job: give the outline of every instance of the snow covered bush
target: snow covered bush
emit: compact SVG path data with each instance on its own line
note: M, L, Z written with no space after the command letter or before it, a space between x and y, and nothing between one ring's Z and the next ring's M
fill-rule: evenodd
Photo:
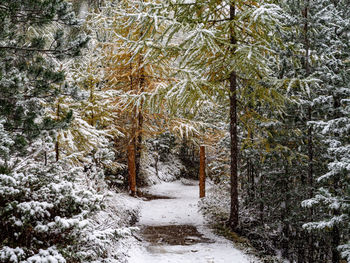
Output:
M93 192L79 188L74 182L78 170L68 169L61 163L46 166L36 163L28 168L6 174L0 174L0 226L1 230L0 235L0 262L43 262L38 259L54 260L51 262L65 262L71 260L78 263L81 259L77 253L78 240L81 234L81 229L88 223L84 219L95 209L100 208L100 200Z
M200 199L199 204L200 210L204 215L207 221L215 227L222 234L230 236L230 231L227 225L230 213L230 187L227 180L227 177L220 177L221 182L218 182L210 186L208 190L205 198ZM265 230L265 229L257 224L259 214L254 209L254 207L248 208L242 204L244 200L240 198L240 223L239 227L236 231L242 236L248 238L250 244L261 252L264 257L267 255L273 255L275 251L272 239L276 236L276 232L271 227L270 232ZM236 242L244 241L239 236L235 235Z
M186 169L177 151L178 149L176 140L175 136L167 132L162 134L156 138L147 140L145 144L146 148L143 152L141 159L142 158L140 179L144 185L152 185L160 182L161 181L173 181L179 178Z
M10 148L14 143L14 142L7 131L4 129L4 125L3 124L4 122L5 121L0 119L0 159L4 161L8 159L10 152ZM0 164L1 166L1 161ZM0 172L1 174L1 169Z
M158 156L160 161L163 162L169 161L168 159L170 155L174 152L174 148L176 147L176 137L172 134L170 132L166 132L161 134L156 138L151 140L149 140L150 144L150 150L153 152L157 153L157 157Z
M229 193L230 189L228 184L225 182L221 182L210 187L207 191L207 197L201 199L199 203L200 209L205 216L209 221L209 222L226 223L229 217L230 197Z
M83 236L81 240L81 245L79 253L84 258L84 262L93 262L114 263L127 262L126 255L130 245L130 239L129 239L138 228L132 226L139 220L139 208L136 206L137 202L131 197L108 190L104 190L104 208L93 214L89 219L89 223L83 231Z
M329 157L328 172L318 177L317 180L321 186L317 191L312 198L303 201L302 206L309 208L316 208L325 212L321 218L304 224L303 227L310 231L331 233L334 246L332 250L333 257L337 258L341 256L349 261L350 259L350 233L349 229L350 223L350 159L350 141L348 135L350 131L350 117L344 117L331 120L326 123L322 121L315 124L324 129L322 131L327 138L326 143L329 145L328 150ZM350 116L348 111L344 115ZM342 252L340 256L338 254L339 250Z
M76 59L88 39L81 27L81 22L74 14L71 1L61 0L5 0L1 2L0 15L0 88L0 262L103 262L107 257L115 258L114 254L107 252L112 244L116 243L127 231L119 228L119 216L114 216L117 223L101 232L94 216L101 211L103 195L97 194L103 184L104 169L114 165L114 152L110 150L111 137L107 137L100 122L83 117L85 108L79 110L84 103L90 103L79 89L79 79L72 79L72 66L80 63Z

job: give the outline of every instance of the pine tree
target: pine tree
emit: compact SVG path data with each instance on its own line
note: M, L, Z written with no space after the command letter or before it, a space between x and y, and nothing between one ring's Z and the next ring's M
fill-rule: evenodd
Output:
M331 255L336 262L340 258L336 248L342 237L347 236L346 231L340 233L339 228L335 225L330 234L325 231L319 231L307 232L306 229L312 229L311 224L305 224L308 221L320 221L328 216L326 210L320 206L312 206L312 201L302 203L309 208L304 213L299 209L298 203L313 196L321 181L316 179L326 173L326 165L332 158L332 148L327 153L327 145L325 141L332 136L321 131L327 120L333 119L335 112L346 108L345 104L340 104L347 95L347 51L347 24L345 7L346 3L330 1L286 1L279 3L287 15L286 25L291 29L283 32L284 48L273 46L280 57L276 63L275 74L280 77L289 79L288 95L290 100L281 118L276 116L279 121L270 127L265 137L270 149L266 152L257 149L267 160L262 163L255 162L255 167L264 178L255 188L265 193L261 198L264 209L260 209L264 218L264 224L274 228L275 218L275 213L281 213L282 234L282 254L291 260L311 262L322 262L330 260ZM276 189L280 189L284 194L278 197L281 207L271 200L276 198ZM249 153L247 148L247 157L251 156L257 160L253 153ZM258 207L259 200L255 200L254 205ZM276 115L271 111L271 116ZM271 235L268 239L275 238ZM305 229L301 228L304 223ZM338 94L342 94L338 99Z
M317 60L311 65L315 76L320 80L320 84L313 90L314 94L314 98L311 105L318 110L317 115L309 123L322 135L324 140L328 146L328 154L327 158L328 168L328 173L324 174L318 174L317 181L321 187L317 192L313 198L303 202L303 206L312 207L318 212L323 206L328 213L323 213L314 223L308 223L303 226L307 229L331 229L331 248L332 262L338 262L341 258L338 250L340 243L349 241L349 232L347 231L349 223L348 216L348 194L349 182L347 174L349 174L349 111L348 100L350 92L349 83L349 27L349 3L345 1L323 1L317 4L311 1L310 6L313 15L312 20L313 24L318 30L317 34L312 35L314 43L313 47L317 54L323 60ZM345 248L344 254L345 258L349 253Z
M72 41L68 41L67 37L59 26L53 31L47 29L52 26L52 21L57 20L57 25L76 26L78 22L74 17L67 2L60 0L55 1L2 1L0 12L1 19L0 26L2 30L0 34L1 70L1 93L0 114L5 119L4 128L12 134L15 143L14 150L23 149L31 140L39 135L41 130L52 128L54 122L42 116L41 106L44 102L52 100L58 92L58 85L64 78L63 72L55 69L55 60L61 57L76 55L79 51L80 47L86 43L86 38L80 36ZM71 116L67 115L66 120Z
M79 190L73 182L78 171L64 164L64 160L56 163L54 149L57 128L64 129L72 118L72 112L68 110L65 114L53 119L48 116L48 104L53 103L60 92L72 93L72 89L64 84L64 72L58 68L60 60L78 55L80 49L88 39L82 35L77 35L78 22L68 3L62 0L34 1L2 1L0 5L0 116L1 123L0 128L1 137L0 148L0 226L2 230L0 236L0 262L41 261L53 260L57 262L65 262L70 259L75 262L84 261L83 256L79 254L77 246L84 219L99 202L95 195L89 191Z

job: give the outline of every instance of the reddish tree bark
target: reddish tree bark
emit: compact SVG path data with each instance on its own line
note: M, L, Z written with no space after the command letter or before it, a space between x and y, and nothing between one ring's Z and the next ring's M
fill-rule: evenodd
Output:
M129 186L130 194L133 196L137 195L136 194L136 174L135 155L135 148L133 143L132 143L128 145L128 168L129 182Z

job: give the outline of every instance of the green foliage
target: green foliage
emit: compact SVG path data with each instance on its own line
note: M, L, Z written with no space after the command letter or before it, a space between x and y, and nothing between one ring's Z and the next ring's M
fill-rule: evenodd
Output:
M99 206L100 199L96 197L96 193L79 189L78 182L74 180L80 172L60 162L54 164L54 138L58 129L66 129L73 118L73 111L69 109L58 118L49 118L47 105L54 102L60 92L71 93L70 87L64 85L65 75L63 69L59 68L60 60L78 55L81 47L85 45L87 38L82 35L73 35L69 28L78 29L78 21L71 9L69 3L63 0L32 0L10 1L4 0L0 5L0 140L0 262L41 261L53 260L57 262L77 262L84 261L78 249L83 227L87 224L86 217Z
M250 77L244 78L241 74L251 75L237 68L237 75L243 79L239 82L239 104L240 126L239 134L241 150L240 163L241 228L246 236L252 237L260 249L273 253L274 247L280 249L283 257L295 262L324 262L331 259L337 260L337 246L348 241L348 198L346 190L348 186L348 143L349 134L348 115L349 82L348 69L348 11L349 7L346 1L291 1L278 2L280 7L274 10L283 10L283 15L278 23L273 23L272 32L278 32L280 39L268 40L267 48L272 52L265 53L267 61L263 61L264 66L269 65L269 76L285 79L276 86L286 89L274 89L262 79L258 81L258 85L252 84ZM215 146L215 160L209 163L210 173L220 179L216 182L224 182L227 177L229 163L227 158L230 144L220 143ZM205 2L197 5L197 19L213 19L214 13L206 13ZM203 33L191 44L193 49L200 39L209 38ZM207 54L214 49L212 43L207 45ZM251 34L253 42L246 38L246 42L255 43L256 35ZM203 71L209 72L210 64L205 64ZM347 245L341 246L345 258ZM192 24L197 20L187 19L185 23ZM215 215L215 209L212 208L208 214ZM238 34L237 39L239 48L240 37L244 34ZM201 70L202 65L198 64L196 69ZM203 80L208 74L201 74ZM249 68L246 62L241 64ZM204 204L209 209L211 204ZM189 10L196 7L194 3ZM307 209L300 206L301 202ZM210 59L215 59L211 53ZM197 56L195 61L201 61ZM220 65L216 60L215 66ZM254 65L260 64L254 61Z
M167 158L173 151L176 146L176 137L168 132L166 132L159 135L158 138L150 140L151 145L150 150L156 152L159 156L159 160L162 162L169 161Z
M92 192L80 190L74 185L72 179L76 177L75 171L69 172L64 172L62 164L44 167L41 163L36 163L32 167L18 173L0 174L0 225L2 230L0 236L1 243L0 256L1 262L5 262L10 259L14 262L34 258L40 253L40 250L50 250L57 251L56 256L68 259L77 249L82 229L88 222L83 220L90 214L92 210L99 207L99 201ZM16 248L22 253L15 258L11 258ZM80 261L76 257L75 262Z
M78 22L66 1L61 0L43 1L5 1L1 2L0 15L1 19L0 24L1 31L0 36L0 53L1 57L0 64L1 73L0 77L0 115L5 119L4 128L10 132L17 142L13 147L13 151L17 151L28 145L32 140L40 135L41 130L51 128L45 126L46 122L43 119L43 104L53 100L57 94L58 88L64 79L64 73L57 68L57 58L75 55L86 42L87 38L80 36L69 40L68 31L63 31L64 26L77 26Z

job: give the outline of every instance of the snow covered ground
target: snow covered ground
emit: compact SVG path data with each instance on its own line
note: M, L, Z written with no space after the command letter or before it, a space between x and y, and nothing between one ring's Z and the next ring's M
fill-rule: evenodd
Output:
M235 248L233 243L212 233L210 229L205 226L204 220L197 207L199 190L197 185L185 185L179 181L174 182L164 182L147 188L148 192L153 194L170 197L173 199L159 199L148 201L141 201L141 216L138 225L143 230L146 226L166 228L165 226L173 226L179 229L178 235L182 235L181 230L182 226L187 226L197 228L202 238L195 237L185 237L194 240L209 240L209 242L190 243L189 245L173 245L167 244L160 239L158 242L151 242L143 241L131 246L128 252L129 257L128 262L131 263L244 263L259 262L246 255L241 251ZM140 239L144 238L141 230ZM173 233L175 239L177 234Z

